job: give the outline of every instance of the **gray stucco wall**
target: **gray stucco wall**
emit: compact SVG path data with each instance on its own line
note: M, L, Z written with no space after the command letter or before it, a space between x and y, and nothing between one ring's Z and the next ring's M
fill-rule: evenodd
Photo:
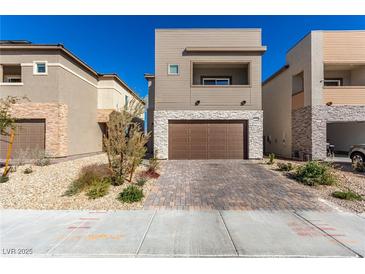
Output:
M154 111L154 147L155 151L158 150L158 157L164 159L168 159L168 121L171 120L248 120L248 132L249 144L248 159L261 159L263 156L263 146L262 142L263 130L263 111L259 110L253 111L205 111L194 111L184 110L182 111Z

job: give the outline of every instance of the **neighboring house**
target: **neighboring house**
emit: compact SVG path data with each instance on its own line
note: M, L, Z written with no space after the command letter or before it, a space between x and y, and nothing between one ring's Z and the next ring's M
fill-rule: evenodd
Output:
M13 106L12 114L17 120L17 127L14 145L14 158L27 149L44 151L51 157L61 157L102 151L102 137L105 132L109 113L113 110L123 108L127 100L137 99L142 105L144 103L116 74L99 74L61 45L49 45L35 44L25 41L0 41L0 97L4 98L8 96L27 97L29 102L23 101ZM8 144L8 137L1 135L0 146L0 158L5 159Z
M273 153L285 157L292 157L302 159L325 159L327 142L334 146L336 152L348 152L352 144L365 143L365 31L312 31L287 52L286 65L263 83L264 135L265 142L264 147L266 153Z
M155 33L155 75L146 75L149 84L148 121L148 130L153 132L153 148L158 151L158 157L172 159L251 159L262 158L263 114L261 100L261 57L267 48L261 44L261 29L157 29Z

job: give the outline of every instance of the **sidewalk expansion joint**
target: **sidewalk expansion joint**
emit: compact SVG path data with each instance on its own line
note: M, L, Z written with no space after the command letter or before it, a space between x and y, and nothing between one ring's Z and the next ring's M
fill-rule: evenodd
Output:
M313 226L322 232L326 236L332 239L337 243L343 247L347 249L356 255L361 258L365 258L362 255L355 251L351 248L343 243L339 240L337 239L332 235L328 233L323 229L318 226L307 219L295 211L293 213L296 217Z
M155 210L154 213L151 218L149 222L146 230L138 247L135 253L135 257L136 256L138 255L143 244L147 234L150 228L155 216L157 212L157 210Z
M220 210L218 210L218 212L219 214L223 224L228 235L233 247L234 247L235 252L238 257L239 255L239 253L237 248L235 244L229 231L222 215Z

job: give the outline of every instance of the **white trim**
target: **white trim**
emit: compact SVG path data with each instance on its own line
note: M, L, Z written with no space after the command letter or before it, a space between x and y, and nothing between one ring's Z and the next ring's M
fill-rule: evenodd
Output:
M86 82L94 87L98 88L98 85L95 84L85 78L72 70L63 65L64 64L58 63L48 63L48 67L60 67L76 76ZM33 63L22 63L21 66L27 67L29 66L33 66Z
M168 75L174 76L178 76L180 72L180 68L179 64L168 64ZM170 68L170 66L177 66L177 73L171 73Z
M48 75L48 61L33 61L33 75L37 75L38 77L38 75L43 76ZM45 64L45 72L43 72L41 73L37 71L37 65L40 64Z
M22 86L25 84L21 82L12 82L14 83L10 82L11 83L5 82L0 82L0 86Z
M213 85L208 85L204 84L204 81L207 80L214 80L215 82L215 86L228 86L232 83L230 83L230 78L221 77L223 78L217 77L203 77L202 80L202 85L207 86L211 86ZM226 80L228 81L228 85L217 85L217 81L219 80Z

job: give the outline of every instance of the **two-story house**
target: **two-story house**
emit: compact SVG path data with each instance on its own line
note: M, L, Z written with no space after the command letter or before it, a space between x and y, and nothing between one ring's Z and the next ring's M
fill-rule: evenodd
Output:
M262 158L263 114L261 100L261 57L267 48L261 44L261 29L156 29L155 34L155 75L145 75L149 85L148 119L148 130L153 132L153 146L160 158L175 159L251 159Z
M134 91L130 89L116 74L100 74L61 45L53 45L35 44L25 41L1 41L0 46L0 97L15 96L19 98L26 96L29 101L22 101L12 107L12 116L17 119L17 126L13 151L14 157L23 150L29 149L33 150L38 149L46 152L49 157L61 157L102 151L102 139L109 113L114 109L120 109L132 99L138 100L141 104L145 104ZM1 136L0 145L0 158L4 159L7 151L9 140L8 136Z
M271 152L281 156L303 159L325 159L328 145L334 146L336 152L348 152L353 144L365 143L365 31L312 31L287 52L286 65L276 73L267 79L263 84L264 134L265 141L264 146L267 153Z

